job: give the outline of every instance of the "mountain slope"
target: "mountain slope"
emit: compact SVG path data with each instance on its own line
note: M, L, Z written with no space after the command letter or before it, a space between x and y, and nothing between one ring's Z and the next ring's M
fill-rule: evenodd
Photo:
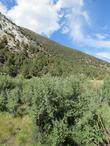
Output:
M12 76L17 76L15 75L21 74L25 76L26 78L30 78L33 76L42 76L43 74L50 73L50 74L59 76L62 75L67 76L71 74L84 74L90 77L91 78L96 78L100 79L104 77L105 75L110 73L110 64L100 60L76 50L65 47L44 37L37 34L27 29L23 28L17 26L5 17L4 15L0 14L0 67L0 72L8 74Z

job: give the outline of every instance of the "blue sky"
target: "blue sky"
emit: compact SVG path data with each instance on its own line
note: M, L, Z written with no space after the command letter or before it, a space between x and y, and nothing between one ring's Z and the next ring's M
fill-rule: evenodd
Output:
M69 47L74 48L95 56L102 59L110 62L110 0L30 0L0 0L0 11L13 21L18 25L28 28L40 34L47 36L47 37Z

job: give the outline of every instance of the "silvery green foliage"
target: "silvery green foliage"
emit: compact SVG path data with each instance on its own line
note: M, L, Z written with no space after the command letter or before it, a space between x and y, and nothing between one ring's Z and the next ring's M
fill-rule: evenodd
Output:
M20 76L14 78L4 75L0 75L0 112L9 112L15 116L19 116L21 117L27 114L29 114L33 121L34 126L33 129L34 133L33 134L33 138L38 142L50 146L96 146L105 143L109 142L110 121L109 114L110 116L109 86L110 78L105 79L104 84L97 88L93 88L90 81L88 81L86 77L82 76L72 76L64 78L65 77L53 77L50 75L46 75L40 78L34 78L27 80Z

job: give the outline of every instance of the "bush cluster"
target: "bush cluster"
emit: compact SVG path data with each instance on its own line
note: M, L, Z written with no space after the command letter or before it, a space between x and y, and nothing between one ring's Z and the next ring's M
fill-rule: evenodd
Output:
M86 77L82 76L72 76L64 78L65 77L53 77L50 75L46 75L40 78L25 79L21 76L14 78L4 75L0 75L0 112L9 112L14 116L18 116L22 117L28 113L32 118L34 127L33 130L33 135L34 141L45 145L56 146L95 146L110 142L109 133L110 125L110 121L109 117L110 113L110 101L109 97L110 91L109 85L110 85L110 78L105 79L103 85L98 88L93 88L90 82Z

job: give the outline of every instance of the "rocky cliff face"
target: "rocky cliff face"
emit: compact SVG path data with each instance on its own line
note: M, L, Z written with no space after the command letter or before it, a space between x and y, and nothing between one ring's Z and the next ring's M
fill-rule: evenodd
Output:
M3 15L0 13L0 41L4 41L3 40L7 41L8 48L14 50L12 51L17 51L17 48L22 49L23 49L24 45L28 45L29 44L29 40L21 33L20 28L21 27L19 27L13 23Z

